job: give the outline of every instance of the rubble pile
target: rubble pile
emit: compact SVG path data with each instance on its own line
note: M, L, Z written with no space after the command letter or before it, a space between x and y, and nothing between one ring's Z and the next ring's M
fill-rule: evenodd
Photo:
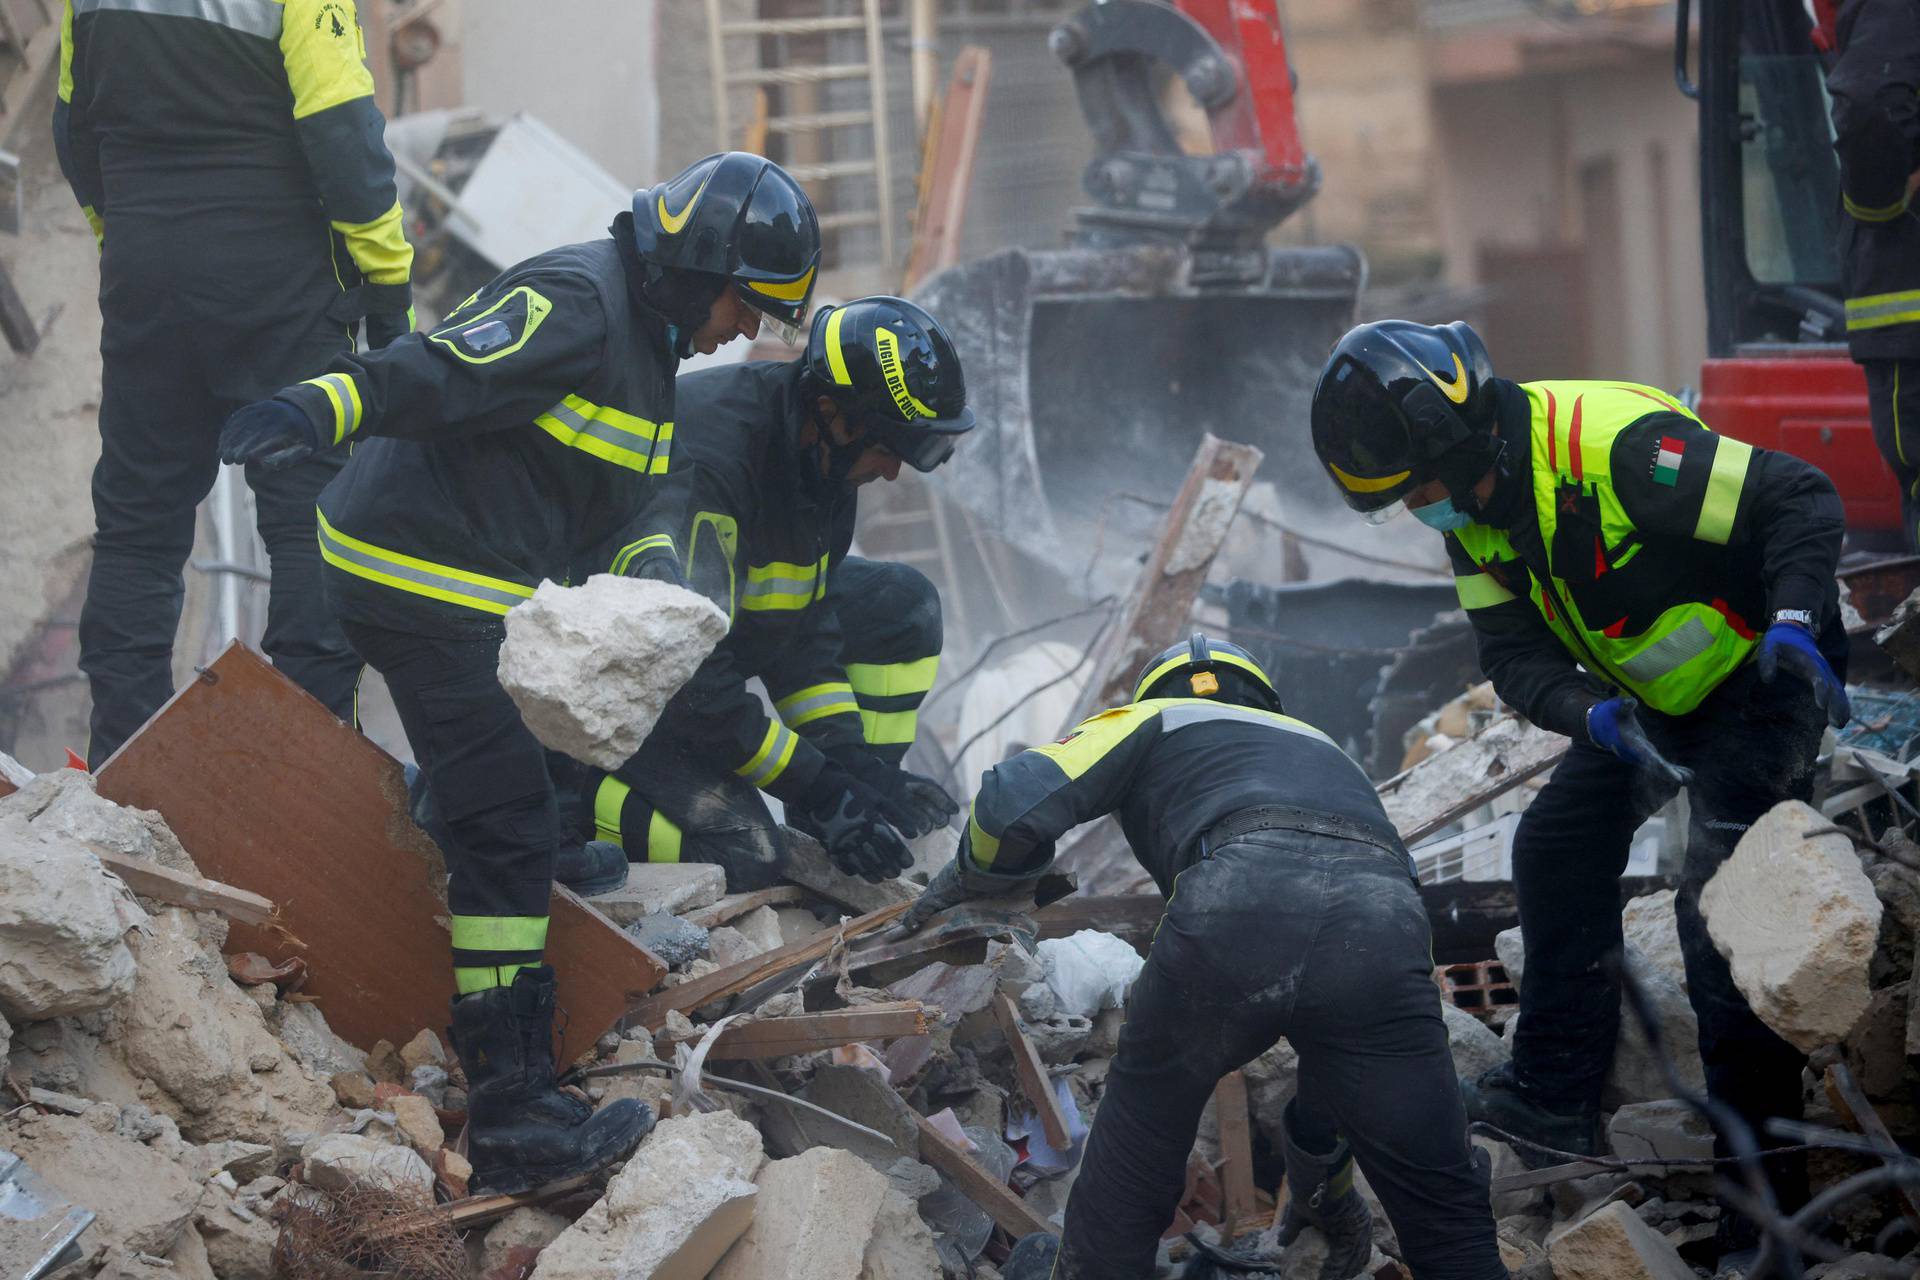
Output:
M0 1040L15 1108L0 1121L0 1145L97 1218L63 1277L228 1280L386 1273L510 1280L900 1280L993 1276L1015 1235L1059 1227L1089 1127L1099 1107L1140 954L1112 933L1084 928L1040 939L1031 904L974 904L910 939L879 928L918 885L849 880L797 832L794 883L730 896L717 867L635 865L629 885L595 904L670 965L665 983L595 1045L570 1083L598 1105L638 1097L661 1119L631 1158L590 1184L510 1199L471 1197L461 1145L465 1080L435 1028L361 1048L342 1042L301 988L318 955L283 961L223 952L229 928L222 916L138 896L100 861L108 853L194 874L193 861L157 817L102 800L85 774L39 776L0 803ZM1850 840L1817 810L1784 806L1757 827L1701 897L1711 932L1762 1015L1815 1056L1807 1095L1811 1121L1848 1128L1826 1083L1843 1069L1900 1138L1920 1128L1907 1030L1920 867ZM1662 1162L1710 1157L1712 1132L1670 1089L1632 1018L1625 1016L1604 1128L1616 1167L1585 1166L1554 1182L1527 1176L1544 1159L1485 1136L1504 1256L1520 1277L1682 1279L1710 1250L1717 1216L1707 1169ZM1192 1251L1182 1235L1267 1253L1281 1275L1314 1275L1325 1247L1311 1230L1285 1252L1272 1244L1281 1116L1297 1087L1298 1057L1284 1041L1249 1063L1207 1110L1164 1259L1174 1268ZM1622 912L1629 967L1652 1002L1688 1085L1701 1080L1671 890L1635 899ZM1510 1004L1470 1012L1442 1001L1455 1068L1474 1076L1506 1060L1517 1019ZM1839 1224L1850 1247L1869 1251L1896 1207L1870 1201ZM1371 1276L1401 1276L1393 1232L1377 1203ZM1860 1157L1815 1160L1817 1186L1859 1170ZM1516 929L1497 945L1514 984L1526 981Z

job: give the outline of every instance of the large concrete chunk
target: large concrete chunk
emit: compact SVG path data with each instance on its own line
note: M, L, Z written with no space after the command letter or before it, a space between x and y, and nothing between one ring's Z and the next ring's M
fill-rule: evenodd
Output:
M0 1146L12 1150L67 1199L96 1211L100 1217L79 1240L90 1259L104 1252L166 1256L187 1228L202 1190L183 1168L152 1147L98 1127L81 1117L49 1114L0 1125ZM85 1265L76 1274L88 1274Z
M1508 1060L1511 1055L1510 1046L1495 1032L1477 1017L1443 997L1440 1004L1447 1031L1450 1052L1458 1075L1471 1080Z
M1627 1204L1617 1201L1604 1206L1555 1240L1548 1249L1555 1280L1694 1280L1695 1273L1681 1258L1673 1245L1639 1218Z
M531 599L506 615L506 638L499 655L499 677L532 733L549 748L610 770L627 762L654 726L662 709L727 632L727 615L702 596L675 584L600 574L573 588L543 582Z
M819 1146L793 1158L769 1163L759 1176L760 1199L752 1226L712 1272L711 1280L846 1280L860 1276L876 1221L890 1188L885 1176L846 1151Z
M62 836L85 845L161 865L170 870L198 876L198 869L158 812L120 805L97 794L95 776L75 769L59 769L38 775L0 806L0 811L22 813L41 834Z
M1790 800L1774 807L1742 837L1734 853L1706 885L1700 902L1713 943L1730 962L1734 981L1763 1022L1806 1053L1843 1038L1870 1003L1869 974L1883 908L1848 839L1810 805Z
M88 1013L111 1006L133 992L136 962L124 939L130 929L146 924L148 917L121 882L107 873L92 853L73 839L36 830L19 812L0 815L0 1013L19 1021Z
M1616 1156L1630 1160L1654 1160L1713 1157L1713 1132L1704 1119L1689 1105L1674 1098L1624 1105L1613 1114L1608 1130L1609 1145Z
M412 1149L356 1134L336 1133L311 1141L300 1151L306 1179L312 1186L329 1191L346 1191L358 1186L376 1186L427 1204L433 1198L433 1176L431 1168Z
M1623 931L1627 945L1645 959L1647 967L1663 971L1674 977L1684 991L1687 984L1675 910L1676 892L1671 889L1631 899L1623 910Z
M759 1135L753 1126L726 1111L663 1120L609 1185L607 1193L542 1252L532 1280L702 1280L753 1221L757 1191L752 1180L765 1162Z
M591 906L622 926L632 925L657 912L679 915L713 903L726 893L725 871L717 865L706 863L632 863L626 884L609 893L598 895L591 899Z

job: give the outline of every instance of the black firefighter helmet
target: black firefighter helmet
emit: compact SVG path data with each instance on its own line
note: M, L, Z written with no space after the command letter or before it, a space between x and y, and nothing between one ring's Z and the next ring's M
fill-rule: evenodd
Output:
M1316 452L1348 506L1369 516L1390 514L1407 493L1437 479L1457 502L1470 500L1471 490L1497 459L1495 392L1490 358L1479 336L1463 321L1433 327L1399 319L1357 325L1336 344L1314 390L1311 409L1311 431Z
M1202 697L1275 712L1284 712L1282 700L1270 677L1247 650L1231 642L1212 638L1196 631L1188 641L1173 645L1148 662L1140 674L1134 692L1133 701L1165 697Z
M865 442L881 445L920 471L931 472L951 455L958 437L975 426L974 412L968 406L961 362L945 329L920 306L900 298L880 295L821 310L813 320L804 358L810 389L834 400L853 426L865 432Z
M707 156L667 182L634 191L632 202L634 243L642 260L669 271L697 272L726 280L742 299L779 325L788 341L797 342L808 308L821 253L817 212L801 186L778 164L761 156L736 151ZM673 316L676 323L698 324L697 317Z

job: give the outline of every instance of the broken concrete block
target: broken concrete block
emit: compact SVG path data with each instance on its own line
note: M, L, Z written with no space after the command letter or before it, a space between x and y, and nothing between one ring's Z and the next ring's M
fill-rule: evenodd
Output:
M110 875L84 846L69 838L36 830L19 813L0 814L0 1012L18 1021L88 1013L114 1005L133 992L136 962L124 939L129 931L146 924L148 917L119 879Z
M787 827L782 829L787 851L787 862L782 872L784 878L859 913L866 913L918 897L921 887L901 878L874 883L847 874L835 866L818 840L809 834Z
M272 1032L292 1056L312 1071L318 1078L329 1079L343 1072L363 1072L367 1055L334 1033L316 1002L282 1002L278 1007Z
M506 616L506 636L499 655L498 677L533 733L546 747L612 771L634 756L668 702L728 631L727 615L699 594L671 583L600 574L573 588L547 582Z
M1710 1158L1713 1154L1713 1134L1709 1124L1691 1107L1675 1098L1625 1105L1615 1112L1608 1128L1609 1145L1617 1157L1628 1160Z
M393 1044L389 1040L379 1039L365 1057L365 1070L377 1084L398 1084L406 1078L406 1068Z
M171 907L154 915L151 934L132 940L140 964L134 994L117 1012L120 1035L112 1044L131 1070L159 1088L163 1105L190 1139L201 1142L230 1138L273 1145L289 1132L319 1132L327 1127L336 1101L329 1087L304 1072L268 1030L260 1010L230 981L223 958L195 929L192 914Z
M1481 1073L1507 1061L1511 1055L1510 1047L1494 1031L1478 1018L1443 997L1440 1002L1442 1014L1446 1024L1450 1052L1458 1075L1467 1079L1477 1078Z
M1283 1113L1286 1106L1298 1091L1299 1057L1284 1037L1241 1068L1247 1080L1250 1107L1256 1124L1275 1150L1281 1150Z
M1883 1100L1902 1098L1906 1092L1904 1081L1906 1066L1906 1032L1909 1019L1907 986L1903 984L1872 991L1867 1010L1856 1023L1845 1041L1844 1050L1852 1075L1869 1099Z
M406 1198L430 1203L433 1195L433 1174L429 1165L411 1149L358 1134L337 1133L315 1138L300 1150L307 1183L326 1191L343 1191L357 1185L382 1186Z
M924 1280L941 1274L939 1258L931 1231L918 1213L911 1198L890 1187L882 1199L861 1266L858 1280Z
M393 1098L389 1104L395 1116L397 1127L402 1137L413 1149L429 1159L445 1144L445 1135L432 1104L424 1098L409 1094Z
M42 835L56 836L133 858L155 862L172 871L199 875L191 858L157 812L120 805L97 795L94 775L79 770L61 769L43 773L0 804L0 812L22 813Z
M337 1100L341 1106L350 1110L373 1110L377 1104L374 1081L362 1071L349 1071L336 1074L330 1080L330 1086Z
M448 1058L439 1038L432 1030L423 1028L404 1046L399 1049L399 1056L408 1076L419 1067L428 1065L445 1068Z
M647 913L625 929L626 933L670 968L678 968L710 953L711 945L709 931L679 916L661 911Z
M752 1222L758 1191L752 1180L765 1162L758 1131L728 1111L663 1120L612 1180L606 1194L544 1250L531 1280L702 1280Z
M267 1215L247 1206L242 1199L222 1190L210 1190L194 1214L194 1223L204 1244L212 1269L219 1280L273 1280L272 1252L278 1235L278 1227Z
M516 1248L544 1249L560 1236L571 1224L567 1218L536 1207L523 1207L514 1211L486 1230L481 1246L481 1262L475 1273L479 1277L486 1277L507 1260L509 1251Z
M1497 934L1495 940L1496 955L1516 993L1521 989L1525 957L1522 930L1517 926Z
M862 1266L882 1203L890 1190L883 1175L847 1152L819 1146L792 1158L770 1162L758 1176L759 1198L752 1225L712 1271L711 1280L760 1280L777 1275L786 1280L845 1280L862 1275Z
M1916 590L1898 605L1886 623L1874 633L1874 641L1898 665L1910 674L1920 678L1920 624L1920 590Z
M777 1155L794 1156L821 1146L844 1148L883 1172L902 1156L916 1155L919 1148L918 1126L913 1110L879 1074L852 1066L830 1065L820 1068L796 1096L888 1136L888 1143L850 1130L803 1108L770 1107L763 1123L770 1150Z
M1626 1203L1617 1201L1603 1206L1550 1244L1549 1253L1555 1280L1694 1280L1694 1270L1683 1261L1674 1246L1640 1219Z
M150 1147L112 1132L102 1132L84 1118L56 1114L23 1117L0 1128L0 1144L21 1157L40 1176L71 1201L97 1211L98 1219L79 1240L91 1260L106 1253L168 1256L189 1224L202 1189L182 1167Z
M1713 942L1731 965L1734 982L1764 1023L1805 1053L1844 1038L1870 1002L1869 974L1883 909L1849 841L1819 812L1803 802L1791 801L1775 806L1744 834L1730 859L1716 872L1701 894L1701 907ZM1832 834L1808 835L1823 828Z
M1644 964L1636 949L1629 945L1626 955L1628 967L1636 976L1660 1028L1664 1046L1673 1057L1682 1080L1696 1090L1704 1088L1704 1067L1698 1051L1698 1022L1687 993L1673 974ZM1663 1071L1623 997L1620 1028L1607 1081L1603 1087L1602 1105L1605 1109L1672 1096Z
M1674 977L1684 991L1687 986L1683 955L1681 950L1675 909L1676 891L1663 890L1630 900L1621 912L1625 943L1642 958L1645 967L1662 971Z
M735 919L730 923L756 950L756 954L762 954L785 945L785 940L781 927L779 915L771 906L761 906Z
M689 863L635 863L630 865L627 882L620 888L592 899L591 906L624 928L653 913L682 914L713 903L726 893L725 871L716 864Z

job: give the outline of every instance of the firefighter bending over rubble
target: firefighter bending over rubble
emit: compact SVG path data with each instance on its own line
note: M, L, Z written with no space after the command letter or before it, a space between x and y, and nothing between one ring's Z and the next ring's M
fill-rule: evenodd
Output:
M912 865L905 839L946 825L959 806L937 783L899 767L916 734L918 707L933 684L942 645L940 600L930 580L911 567L850 556L859 486L897 477L903 463L931 473L973 425L959 359L945 330L923 309L902 299L876 295L816 313L804 354L792 362L756 362L689 373L678 382L683 435L675 460L692 471L688 523L677 535L689 580L733 619L730 632L667 709L637 756L612 774L589 774L575 809L576 833L621 842L632 861L706 861L723 865L732 891L776 883L785 860L784 842L758 791L779 797L793 826L817 836L840 869L878 882ZM774 699L772 715L745 684L757 675Z
M1145 965L1127 997L1126 1019L1058 1242L1029 1236L1007 1280L1133 1280L1153 1274L1158 1239L1175 1214L1200 1116L1219 1079L1286 1037L1300 1054L1299 1091L1284 1113L1286 1182L1292 1188L1282 1240L1313 1224L1329 1239L1324 1280L1360 1275L1371 1253L1371 1214L1351 1183L1356 1156L1394 1226L1408 1266L1422 1280L1498 1280L1509 1275L1499 1258L1485 1172L1473 1161L1431 964L1430 930L1409 857L1366 774L1320 731L1286 715L1270 678L1242 648L1198 634L1157 656L1140 675L1132 703L1091 716L1062 741L1024 751L985 773L955 860L937 875L904 921L910 930L971 897L1029 892L1052 861L1056 841L1077 825L1116 812L1132 849L1168 900Z
M1598 1112L1619 1028L1621 989L1603 961L1623 948L1618 884L1636 828L1683 785L1690 795L1688 844L1675 909L1708 1090L1760 1132L1766 1117L1800 1117L1803 1056L1755 1017L1709 938L1699 906L1701 890L1751 824L1781 800L1809 798L1822 731L1849 718L1835 572L1844 530L1841 505L1829 480L1809 463L1715 434L1667 393L1614 381L1514 383L1494 376L1486 350L1470 326L1384 321L1356 327L1337 344L1313 394L1312 429L1317 453L1348 505L1372 518L1405 509L1446 538L1460 600L1476 630L1481 665L1500 697L1536 725L1571 738L1568 754L1520 820L1512 856L1527 968L1512 1062L1463 1084L1469 1116L1553 1149L1584 1155L1599 1153ZM1776 1195L1789 1212L1807 1199L1804 1158L1767 1160ZM1724 1267L1758 1242L1752 1222L1724 1206L1717 1236Z
M451 1035L469 1082L469 1149L474 1187L507 1194L602 1167L630 1152L653 1124L644 1105L624 1099L598 1111L553 1083L554 970L542 963L553 879L590 891L624 882L626 859L606 843L565 847L548 758L496 677L505 614L545 580L578 581L600 571L679 580L677 550L670 538L646 532L678 498L670 476L677 360L757 332L762 318L797 326L806 311L819 255L818 219L804 191L772 161L738 152L709 157L668 182L638 192L605 239L551 250L510 269L475 293L433 331L406 335L380 351L336 358L329 371L236 412L221 435L226 461L285 466L344 439L362 442L320 499L319 533L328 599L356 652L385 676L426 785L415 811L446 852L455 982Z

